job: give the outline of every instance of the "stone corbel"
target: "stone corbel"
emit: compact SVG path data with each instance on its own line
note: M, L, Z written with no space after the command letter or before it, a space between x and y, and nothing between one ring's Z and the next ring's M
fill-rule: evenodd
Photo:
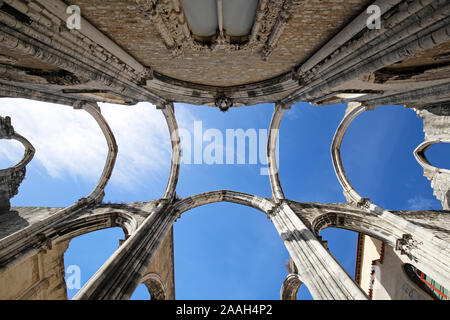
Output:
M418 241L414 240L411 234L403 234L401 239L397 239L395 249L400 252L401 255L406 255L412 260L417 261L417 257L416 259L412 254L412 250L416 249L420 243Z
M219 95L215 100L215 104L222 112L226 112L230 109L229 108L233 107L233 101L231 98L227 97L224 95Z
M149 80L153 80L154 76L153 69L150 67L145 67L145 69L143 72L139 73L139 77L138 84L142 86L145 86Z
M18 193L18 189L26 174L26 166L33 158L35 150L29 141L20 135L16 133L11 123L11 117L0 117L0 139L11 139L19 141L25 148L25 152L23 158L19 163L12 167L0 170L0 213L9 211L10 207L10 199L14 197Z

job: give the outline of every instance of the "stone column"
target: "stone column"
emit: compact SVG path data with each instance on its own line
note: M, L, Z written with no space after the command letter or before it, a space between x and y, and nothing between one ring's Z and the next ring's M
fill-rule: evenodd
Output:
M298 269L299 276L308 288L314 299L322 299L351 300L355 299L362 300L367 299L367 297L351 277L325 248L315 236L298 217L285 201L282 201L269 215L277 230L283 240L288 251L291 257Z
M135 290L139 285L148 269L151 259L169 231L177 217L171 207L166 200L160 200L160 202L153 211L131 237L127 239L75 296L73 300L116 300L129 299Z

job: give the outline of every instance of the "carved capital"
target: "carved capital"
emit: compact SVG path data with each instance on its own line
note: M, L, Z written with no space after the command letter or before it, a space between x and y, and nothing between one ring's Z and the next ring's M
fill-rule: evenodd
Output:
M421 243L417 241L413 238L411 234L403 234L401 239L397 239L395 249L399 251L400 251L401 255L407 255L410 259L415 260L417 259L412 255L412 250L417 249L418 247Z
M153 80L154 76L153 75L153 69L150 67L145 67L144 71L139 74L139 78L138 83L140 85L146 85L147 81L149 80Z

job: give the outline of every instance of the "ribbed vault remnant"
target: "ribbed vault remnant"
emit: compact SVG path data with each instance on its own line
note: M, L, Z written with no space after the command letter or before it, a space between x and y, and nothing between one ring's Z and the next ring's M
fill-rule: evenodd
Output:
M45 276L46 261L60 262L70 239L92 231L113 227L122 227L125 235L118 249L76 295L74 299L129 299L140 284L145 282L153 299L174 299L173 252L173 225L182 214L198 206L225 201L256 208L270 219L283 241L291 258L289 273L281 288L281 299L295 299L300 285L305 284L315 299L365 299L369 298L325 247L318 233L323 229L333 227L347 229L378 239L398 253L401 257L447 288L450 284L449 211L394 212L381 208L357 192L346 175L341 157L341 145L347 129L358 115L379 106L397 104L415 109L424 122L425 140L413 152L444 208L449 210L450 170L432 167L424 153L433 143L450 143L450 3L440 0L351 0L338 2L315 0L263 0L246 3L249 15L234 26L228 13L239 9L240 1L210 0L209 21L200 21L183 0L110 0L107 6L99 0L0 0L0 96L38 100L85 110L94 118L106 139L108 152L103 171L94 190L67 208L10 208L9 199L14 196L25 174L25 166L33 157L34 149L26 139L15 133L8 118L0 117L0 139L18 139L25 147L25 157L17 166L0 171L0 299L53 297L56 291L48 289L64 286L64 272L56 272L57 284ZM180 168L181 146L174 106L175 102L210 106L222 111L241 106L270 103L275 105L270 127L267 152L272 198L226 190L213 191L180 199L176 193ZM114 134L101 113L98 102L106 102L129 106L141 102L151 102L164 114L170 135L172 150L169 179L160 199L133 204L103 204L104 191L113 171L118 149ZM280 127L285 111L301 100L320 106L348 102L348 108L336 131L331 147L332 163L348 203L300 203L286 198L282 187L276 153ZM78 5L81 10L81 29L69 29L66 22L68 5ZM367 28L369 4L380 8L380 29ZM37 283L14 276L24 268L38 276ZM10 286L6 279L16 279L15 289L10 292L1 290Z

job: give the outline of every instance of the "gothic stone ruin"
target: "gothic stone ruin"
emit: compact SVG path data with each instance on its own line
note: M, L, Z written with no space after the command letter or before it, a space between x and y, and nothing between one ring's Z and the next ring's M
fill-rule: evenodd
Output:
M433 143L450 143L450 3L446 0L250 0L246 1L222 0L0 0L0 97L31 99L73 107L75 112L87 112L96 120L108 143L108 153L103 172L92 192L67 208L10 207L10 199L16 195L35 151L29 141L14 131L14 120L4 115L0 118L0 139L16 139L26 147L23 160L15 166L0 171L0 299L67 299L63 256L71 238L105 228L121 227L127 236L117 250L76 295L74 299L129 299L139 284L145 283L153 299L175 299L172 226L182 213L199 206L225 201L252 207L265 213L282 238L291 258L290 273L281 287L281 299L295 299L299 285L306 285L314 299L375 299L373 288L365 290L361 282L352 278L332 256L318 235L321 229L335 227L351 230L382 243L385 259L390 254L419 270L445 288L450 288L450 171L432 166L424 153ZM277 130L270 130L267 149L272 197L268 198L227 190L213 191L180 199L176 195L181 149L173 103L179 102L216 108L220 111L263 103L274 103L274 114L269 129L279 129L285 111L301 100L319 106L347 103L348 108L336 132L331 148L332 162L348 203L300 203L286 198L279 178L275 153L278 135ZM392 104L414 109L423 121L425 138L413 153L442 205L443 211L390 211L380 207L355 189L347 177L341 159L340 147L347 129L358 114ZM164 114L172 141L172 156L169 180L161 198L133 204L106 204L102 202L104 191L113 170L118 149L113 133L102 115L98 102L132 105L148 101Z

